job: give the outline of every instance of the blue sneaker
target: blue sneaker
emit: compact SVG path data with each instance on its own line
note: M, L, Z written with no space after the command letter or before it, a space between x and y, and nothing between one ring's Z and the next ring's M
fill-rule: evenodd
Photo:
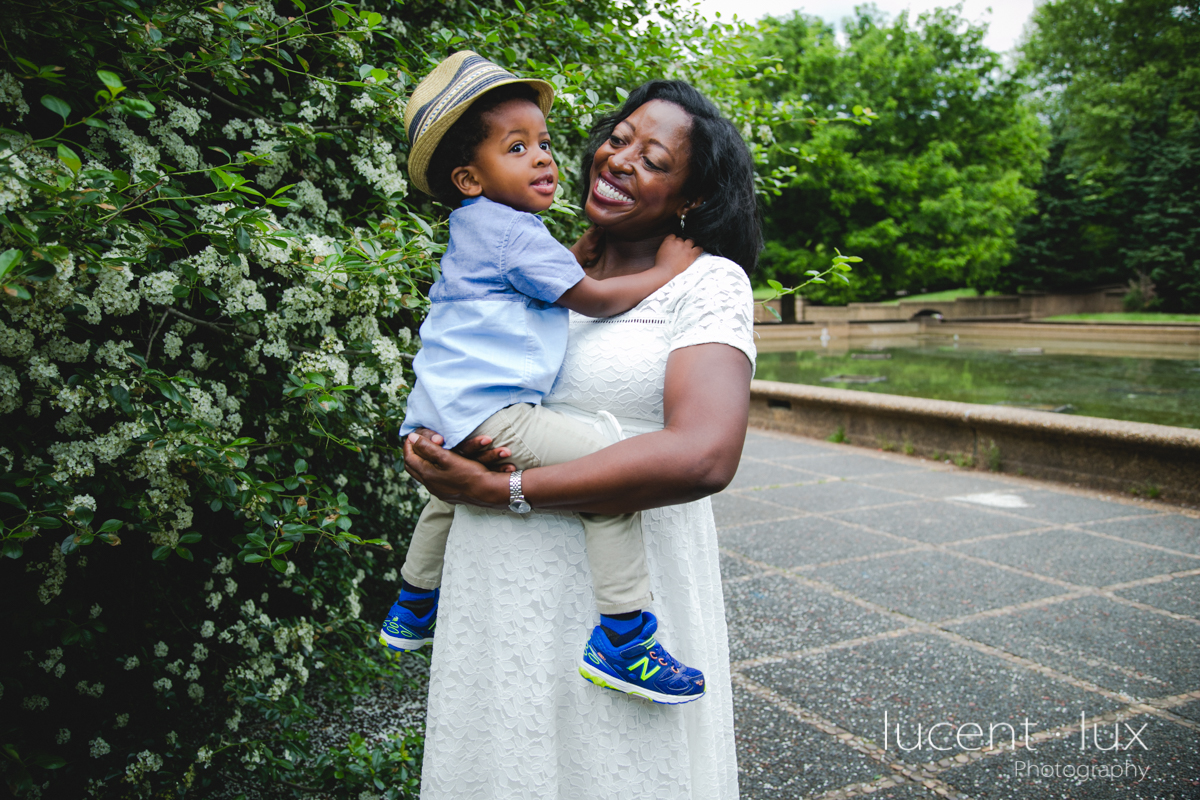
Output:
M654 638L658 621L652 613L643 612L644 627L638 638L621 646L614 646L599 625L595 627L579 663L579 672L586 679L599 686L641 697L662 704L680 704L700 699L705 694L704 677L701 671L682 664L668 653Z
M381 628L380 635L380 643L393 650L401 651L418 649L434 640L439 592L435 590L433 608L423 617L418 617L410 610L397 601L392 606Z

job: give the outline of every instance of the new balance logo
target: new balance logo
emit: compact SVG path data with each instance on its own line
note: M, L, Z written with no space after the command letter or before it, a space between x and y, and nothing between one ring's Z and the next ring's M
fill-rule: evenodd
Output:
M648 656L643 656L640 660L626 669L631 672L636 669L641 668L640 679L646 681L660 670L660 666L656 665L648 672L646 671L650 663Z
M601 662L599 656L590 644L585 648L585 657L593 663L599 665Z

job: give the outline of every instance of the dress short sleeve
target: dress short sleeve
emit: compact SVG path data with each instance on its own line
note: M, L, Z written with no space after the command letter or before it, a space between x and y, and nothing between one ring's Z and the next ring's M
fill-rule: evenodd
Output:
M735 263L722 257L705 254L696 260L691 267L676 279L685 283L675 301L671 321L670 350L702 344L713 343L727 344L743 352L754 368L756 357L753 328L753 295L749 280L743 269Z
M583 278L585 274L572 253L552 236L540 219L531 214L523 213L517 218L509 231L502 258L501 269L505 280L519 293L552 304Z

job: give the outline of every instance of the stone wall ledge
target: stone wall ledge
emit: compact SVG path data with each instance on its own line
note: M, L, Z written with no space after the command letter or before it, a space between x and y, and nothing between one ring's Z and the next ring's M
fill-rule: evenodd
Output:
M825 439L840 429L848 443L903 451L920 456L955 458L983 470L992 469L1124 493L1133 491L1190 507L1200 505L1200 430L1055 413L1011 407L983 405L769 381L754 380L751 389L750 425Z

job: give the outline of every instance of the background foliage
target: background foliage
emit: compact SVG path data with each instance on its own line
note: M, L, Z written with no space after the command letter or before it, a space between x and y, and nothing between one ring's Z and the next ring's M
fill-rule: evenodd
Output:
M401 470L394 439L404 408L414 336L444 240L445 209L409 191L404 175L403 105L416 82L443 56L466 47L560 88L552 129L568 185L587 125L635 84L662 75L689 77L725 107L760 156L765 192L789 176L764 164L772 127L789 111L742 94L733 76L761 74L758 57L731 27L708 27L674 4L641 2L362 2L199 3L192 0L82 0L1 4L0 151L0 507L5 658L0 684L0 772L17 796L412 796L420 764L420 713L393 713L423 707L420 658L397 665L373 642L421 496ZM564 201L553 218L565 239L581 228Z
M824 260L835 246L863 257L846 284L828 284L805 295L824 303L887 299L899 291L932 291L963 286L988 288L1010 259L1015 243L1015 226L1032 205L1043 145L1042 128L1022 99L1023 87L1003 67L999 56L982 45L985 28L965 22L958 8L940 9L914 19L903 13L889 23L874 7L860 6L844 24L844 45L825 21L798 13L784 20L769 20L762 28L758 51L782 57L783 70L760 82L756 93L772 101L794 100L810 104L825 113L852 116L872 108L877 118L871 126L813 126L801 118L776 129L772 163L799 165L797 179L769 202L763 272L789 281Z
M1200 88L1200 3L1165 0L1050 0L1037 6L1026 39L1009 59L983 46L984 27L964 21L960 5L890 21L868 4L843 21L842 39L827 22L801 14L765 21L752 35L756 52L781 58L783 67L747 91L754 96L807 103L829 116L871 108L878 117L871 127L807 125L801 117L776 129L769 162L798 168L794 179L766 206L767 245L760 277L792 281L837 247L865 258L846 284L831 283L804 293L811 300L827 303L880 300L899 294L963 287L1007 291L1068 291L1129 282L1128 306L1178 311L1200 311L1200 242L1197 238Z
M1038 187L1037 213L1023 223L1012 269L996 283L998 288L1074 289L1102 283L1130 282L1132 290L1126 301L1132 311L1144 306L1169 311L1200 311L1200 243L1196 223L1200 205L1200 4L1161 0L1058 0L1038 7L1020 67L1037 93L1037 104L1053 136L1045 177Z

